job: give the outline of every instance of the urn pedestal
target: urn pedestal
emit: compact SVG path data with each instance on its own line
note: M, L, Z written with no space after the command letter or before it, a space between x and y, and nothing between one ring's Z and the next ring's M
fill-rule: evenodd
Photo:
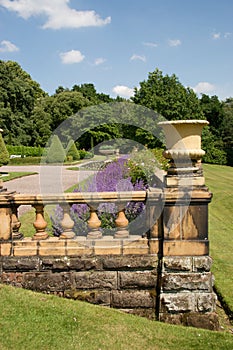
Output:
M166 149L163 154L165 158L170 159L170 165L165 178L165 184L167 187L174 186L204 186L205 182L201 165L201 159L205 153L205 151L201 149L201 136L203 127L209 124L207 120L177 120L173 121L164 121L157 124L163 128L166 140Z

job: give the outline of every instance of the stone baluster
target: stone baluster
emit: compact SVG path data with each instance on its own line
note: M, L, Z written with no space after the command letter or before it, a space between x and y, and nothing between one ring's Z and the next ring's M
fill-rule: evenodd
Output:
M63 229L63 231L59 238L62 239L69 239L74 238L75 234L72 229L73 229L74 225L74 221L71 219L70 214L70 206L68 205L63 205L63 211L64 213L62 221L60 223Z
M99 229L101 226L101 222L98 217L96 211L96 206L90 205L89 204L90 210L90 217L88 221L87 222L89 231L87 237L89 239L98 239L102 237L102 233Z
M23 234L19 232L20 226L21 228L21 223L18 218L18 207L20 206L13 206L12 209L12 236L13 240L15 240L23 238Z
M36 232L32 238L34 240L41 240L46 239L48 238L48 234L45 230L47 226L47 223L44 218L44 205L42 204L37 204L32 206L35 208L36 214L36 219L33 225L35 228Z
M129 222L125 215L125 205L123 204L119 205L118 206L118 212L117 217L115 221L116 228L116 232L114 236L114 238L125 238L129 237L128 224Z

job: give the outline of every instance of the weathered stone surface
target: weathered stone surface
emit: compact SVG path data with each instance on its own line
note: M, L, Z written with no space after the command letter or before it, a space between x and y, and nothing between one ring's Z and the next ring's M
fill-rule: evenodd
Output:
M158 262L158 258L154 256L147 255L137 256L139 255L131 256L133 255L129 256L121 256L117 257L109 256L105 256L103 259L103 267L104 269L113 270L128 270L135 269L140 270L140 269L144 270L144 269L148 270L152 269L157 268Z
M195 313L189 313L184 315L183 316L182 321L183 325L190 326L198 328L208 329L211 330L215 330L215 331L219 330L219 324L218 317L216 313L209 313L205 314Z
M23 287L31 290L47 292L62 291L69 289L71 289L73 283L71 282L73 281L72 274L68 272L56 273L46 272L42 272L44 273L38 272L40 273L25 273L23 276Z
M119 272L118 277L119 275L119 288L127 289L128 288L132 288L139 289L143 288L147 289L156 287L157 277L157 276L156 272L148 271L138 271L134 272Z
M199 293L196 295L196 299L197 311L200 312L211 312L215 311L216 307L217 297L215 294L216 293Z
M84 301L94 304L104 305L106 306L110 306L111 298L111 292L109 291L102 291L98 290L84 291L72 289L64 292L64 296L67 298Z
M0 283L7 284L17 287L22 287L23 277L22 273L16 272L9 272L7 273L3 272L0 276Z
M81 271L94 270L102 270L102 260L100 257L94 256L96 257L74 257L70 258L70 261L69 266L71 270Z
M212 292L212 274L210 273L186 273L178 274L173 273L169 274L166 274L166 275L162 277L162 289L165 291L200 291L200 290L208 292Z
M102 263L100 259L101 258L93 257L86 257L82 256L78 257L70 257L64 256L66 257L58 257L60 258L50 257L46 258L42 257L41 260L41 270L69 271L67 270L83 271L92 270L90 269L97 270L102 269Z
M112 307L121 308L154 308L155 306L155 290L153 291L154 290L148 291L142 290L140 291L113 291L112 294L112 301L111 305Z
M178 313L195 311L196 309L196 302L194 293L171 293L167 294L161 294L160 297L160 305L161 307L160 312L165 313Z
M23 271L38 270L40 265L40 261L38 257L17 257L19 258L13 257L9 257L7 258L3 258L2 263L2 267L4 271Z
M165 271L192 271L192 257L165 257L163 260L163 266Z
M143 317L145 317L151 320L155 320L156 318L155 312L154 308L134 308L132 309L120 309L120 311L131 314Z
M210 271L212 264L212 258L208 256L205 256L201 257L194 257L193 260L193 271L202 272L206 272Z
M171 314L162 313L159 317L159 320L163 322L178 325L189 326L193 327L206 329L218 331L219 329L219 325L218 318L217 314L213 313L205 313L207 314L190 312L189 313Z
M181 313L177 314L175 314L161 313L159 316L159 321L171 324L178 325L182 325L182 315Z
M67 271L69 270L70 262L70 258L66 257L61 257L57 258L53 257L42 257L40 258L41 262L41 269L42 271L47 270L55 271L53 270L60 271Z
M98 288L103 289L107 289L111 290L113 289L117 289L117 272L113 271L90 271L88 272L75 272L74 274L74 278L75 288L80 289L96 289Z

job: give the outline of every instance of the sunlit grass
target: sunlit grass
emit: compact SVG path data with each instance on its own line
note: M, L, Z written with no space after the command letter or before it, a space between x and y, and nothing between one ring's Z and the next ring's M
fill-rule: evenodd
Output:
M143 349L154 350L197 350L231 350L233 346L233 337L228 333L210 331L186 327L168 325L128 314L112 309L93 305L78 301L74 301L24 290L13 287L0 285L1 310L0 345L1 350L88 350L139 350Z

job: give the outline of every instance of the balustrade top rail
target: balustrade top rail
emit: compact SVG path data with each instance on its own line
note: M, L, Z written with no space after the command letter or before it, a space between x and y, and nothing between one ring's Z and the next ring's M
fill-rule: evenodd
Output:
M73 203L91 203L112 202L116 202L141 201L145 201L147 197L147 191L124 191L120 192L77 192L73 193L51 194L37 194L33 195L29 194L13 194L10 199L13 204L18 205L23 205L42 204L46 205L49 204L53 204L65 202L70 204ZM7 198L0 198L0 204L4 204L7 200Z

